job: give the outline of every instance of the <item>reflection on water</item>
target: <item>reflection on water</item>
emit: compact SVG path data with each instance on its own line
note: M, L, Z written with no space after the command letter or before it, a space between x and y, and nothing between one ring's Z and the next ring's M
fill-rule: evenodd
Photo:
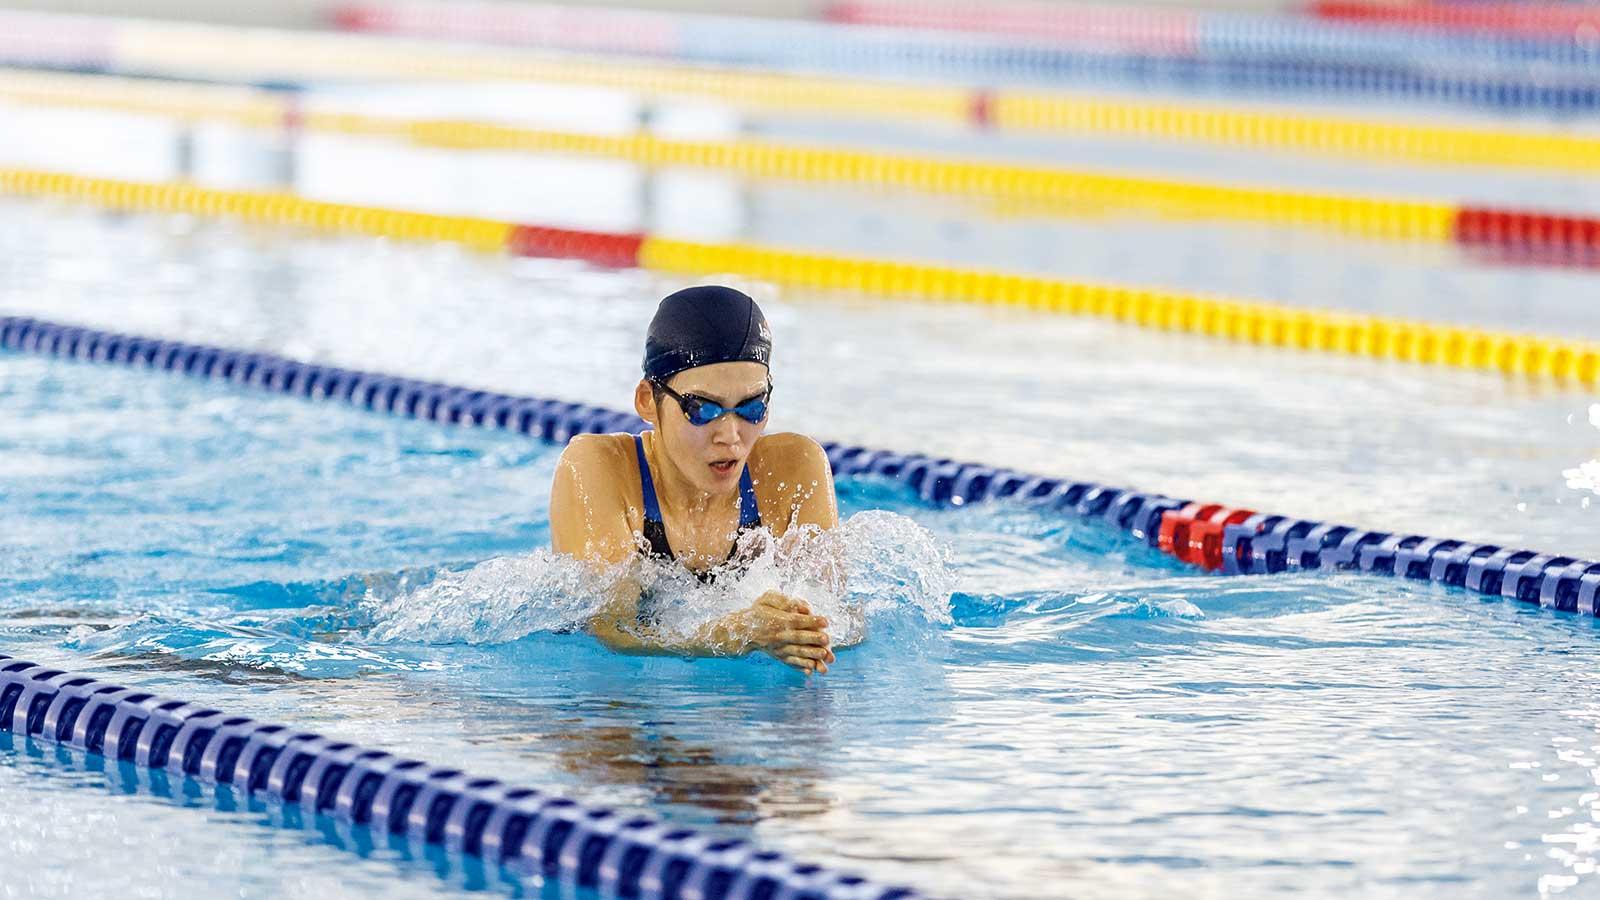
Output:
M825 814L835 802L822 786L826 773L812 765L769 765L753 760L723 759L716 745L690 743L671 734L672 722L643 721L638 727L616 725L591 727L581 719L570 719L566 731L548 737L549 751L555 754L562 769L584 783L638 789L651 806L691 807L704 812L716 824L752 827L763 822ZM814 727L806 737L809 749L820 756L832 750L821 727Z

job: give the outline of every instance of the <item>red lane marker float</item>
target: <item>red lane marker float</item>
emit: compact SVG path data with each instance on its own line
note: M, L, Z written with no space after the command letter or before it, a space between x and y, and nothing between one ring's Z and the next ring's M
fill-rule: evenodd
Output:
M1462 207L1457 211L1453 225L1454 239L1458 245L1497 261L1592 266L1600 263L1600 218L1554 215L1476 207Z
M1594 41L1600 38L1600 10L1593 6L1576 4L1500 3L1479 3L1451 4L1428 2L1401 4L1367 2L1363 0L1314 0L1304 10L1312 17L1327 20L1443 30Z
M1168 511L1162 514L1158 537L1158 545L1161 550L1183 561L1210 571L1223 570L1222 552L1224 531L1228 526L1240 524L1255 514L1253 510L1228 508L1220 505L1192 502L1178 510Z
M979 89L972 93L971 120L973 125L981 129L986 129L992 125L993 115L994 93L988 89Z
M581 231L525 225L514 226L505 246L512 255L575 259L610 268L630 268L639 265L639 251L645 237L641 234L617 234Z
M1167 53L1192 53L1198 45L1200 15L1188 10L1145 9L1032 2L909 2L903 0L839 0L824 7L823 19L840 24L887 26L965 32L1024 38L1035 41L1084 46L1103 51L1113 50Z

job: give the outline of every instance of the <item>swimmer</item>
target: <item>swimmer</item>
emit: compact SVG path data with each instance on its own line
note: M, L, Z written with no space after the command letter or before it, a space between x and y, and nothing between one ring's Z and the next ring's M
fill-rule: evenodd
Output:
M805 525L827 530L837 526L837 503L827 455L816 441L795 433L765 434L773 385L770 373L771 336L765 317L752 298L732 288L708 285L679 290L662 300L647 332L642 377L634 392L634 408L653 427L642 434L581 435L569 443L556 467L550 510L554 551L623 571L604 609L589 621L590 632L616 652L735 657L760 650L809 675L826 673L834 658L826 619L813 614L805 600L770 590L748 608L712 621L687 638L664 636L640 610L645 602L634 562L647 555L681 564L704 581L738 564L739 536L764 524L776 538Z

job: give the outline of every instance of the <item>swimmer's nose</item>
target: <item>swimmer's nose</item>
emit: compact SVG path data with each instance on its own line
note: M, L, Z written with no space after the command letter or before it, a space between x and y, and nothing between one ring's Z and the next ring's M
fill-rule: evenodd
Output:
M734 444L738 442L739 434L735 421L736 416L729 414L715 420L710 426L713 430L712 437L714 442L721 444Z

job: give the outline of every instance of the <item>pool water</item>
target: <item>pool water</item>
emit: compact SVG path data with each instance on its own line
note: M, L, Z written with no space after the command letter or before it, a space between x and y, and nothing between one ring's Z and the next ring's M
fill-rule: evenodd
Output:
M1200 576L1101 527L1003 505L932 511L888 483L841 481L853 590L877 599L863 646L842 652L828 677L806 679L766 660L623 659L563 627L561 577L550 577L545 496L557 450L517 436L446 428L149 373L10 355L0 357L4 454L0 640L10 653L566 793L578 799L659 813L950 897L1122 896L1157 892L1179 879L1197 896L1355 895L1497 896L1586 885L1593 872L1597 709L1585 672L1600 654L1591 621L1422 585L1346 575L1227 579ZM248 895L311 895L349 864L351 895L539 889L404 848L372 847L358 864L336 850L354 840L326 823L282 823L283 813L182 786L127 788L128 775L42 748L2 748L5 806L30 839L0 843L26 890L48 896L119 884L169 895L185 884ZM99 849L68 883L34 858L86 843ZM468 578L476 596L454 603L434 586ZM146 851L167 836L178 845L152 862Z

